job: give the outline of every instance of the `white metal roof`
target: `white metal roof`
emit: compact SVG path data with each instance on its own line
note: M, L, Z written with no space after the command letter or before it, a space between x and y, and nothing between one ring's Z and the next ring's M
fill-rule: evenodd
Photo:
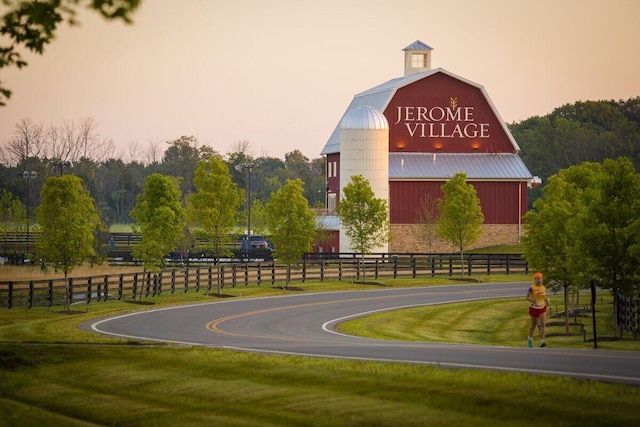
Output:
M383 113L373 107L365 105L350 110L341 121L340 128L344 130L349 129L354 130L354 129L377 130L388 130L389 126L386 118Z
M441 68L437 68L420 73L394 79L355 95L353 99L322 150L320 154L325 155L340 152L340 125L344 117L352 110L358 107L366 105L370 106L382 112L383 113L397 90L416 81L423 79L438 73L442 73L480 89L484 97L513 145L515 153L520 151L520 147L512 136L498 112L482 86L454 74Z
M468 180L527 180L534 178L518 154L460 153L401 153L395 152L389 154L389 180L439 180L452 178L456 173L465 172Z

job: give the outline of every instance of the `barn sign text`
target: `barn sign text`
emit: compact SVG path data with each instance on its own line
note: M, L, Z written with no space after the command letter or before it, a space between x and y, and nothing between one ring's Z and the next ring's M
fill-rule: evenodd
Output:
M396 124L403 123L411 137L430 138L489 138L489 123L476 123L474 116L474 106L460 107L457 103L457 97L450 97L450 105L445 107L439 106L427 107L429 106L398 106Z

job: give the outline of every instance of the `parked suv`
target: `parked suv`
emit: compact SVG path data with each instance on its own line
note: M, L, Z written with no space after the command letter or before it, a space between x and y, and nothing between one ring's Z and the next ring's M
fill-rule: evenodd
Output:
M246 234L240 238L240 253L243 258L256 259L270 260L272 256L271 254L273 245L260 235L251 235L249 241Z

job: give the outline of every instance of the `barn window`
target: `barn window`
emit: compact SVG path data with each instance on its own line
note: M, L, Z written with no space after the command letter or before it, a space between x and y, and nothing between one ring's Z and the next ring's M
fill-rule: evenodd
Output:
M412 54L411 59L411 64L412 68L424 68L425 66L425 55L423 54Z

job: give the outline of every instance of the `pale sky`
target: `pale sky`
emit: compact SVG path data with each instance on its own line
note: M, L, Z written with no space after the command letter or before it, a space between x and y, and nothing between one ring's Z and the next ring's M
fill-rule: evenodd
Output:
M1 70L0 79L14 92L6 107L0 107L0 144L8 140L22 117L48 126L92 116L97 122L101 139L112 139L123 158L129 145L138 145L141 151L152 141L170 141L189 134L225 155L237 140L249 140L254 156L268 155L284 159L284 154L298 148L307 157L316 159L355 94L404 74L402 49L418 39L432 47L432 68L442 68L483 86L504 120L509 123L548 113L558 106L582 100L625 99L640 96L640 0L369 0L144 0L131 25L104 21L94 14L80 14L81 26L69 28L66 23L42 56L27 55L28 68Z

